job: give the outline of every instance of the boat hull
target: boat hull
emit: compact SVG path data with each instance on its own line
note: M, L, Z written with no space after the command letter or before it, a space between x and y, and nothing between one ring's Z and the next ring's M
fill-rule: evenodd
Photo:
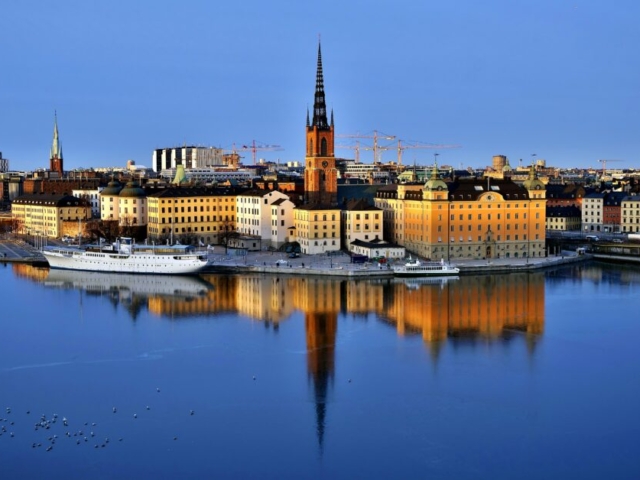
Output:
M191 254L161 254L141 253L125 254L113 252L99 252L85 251L80 249L60 248L42 252L51 268L57 269L85 271L139 274L162 274L175 275L196 274L209 265L205 255Z

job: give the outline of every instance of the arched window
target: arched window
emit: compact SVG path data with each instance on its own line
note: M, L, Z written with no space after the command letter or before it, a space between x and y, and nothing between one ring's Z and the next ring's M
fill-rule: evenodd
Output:
M327 143L326 138L322 138L321 143L321 149L320 156L324 156L323 157L327 156Z

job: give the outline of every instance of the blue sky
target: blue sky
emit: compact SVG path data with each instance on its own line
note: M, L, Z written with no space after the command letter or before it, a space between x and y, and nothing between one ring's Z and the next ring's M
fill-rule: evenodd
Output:
M4 0L1 4L0 149L16 171L47 166L56 109L67 170L79 167L124 166L129 158L150 167L152 149L187 144L227 148L252 142L281 146L284 150L259 152L266 160L304 160L304 128L307 107L313 106L318 35L321 35L327 104L334 109L337 135L384 133L408 142L455 144L461 148L440 150L439 162L460 167L490 165L492 155L506 154L513 165L530 162L533 153L555 166L598 166L598 158L623 160L609 167L640 167L640 64L638 60L640 3L634 0L602 1L561 0L341 1L168 1ZM405 150L403 162L432 163L432 149ZM384 152L382 161L395 160L394 150ZM354 150L337 150L338 156L353 157ZM371 152L362 151L361 160L372 161ZM338 138L337 144L355 143L353 139ZM246 152L244 162L251 163L251 154Z

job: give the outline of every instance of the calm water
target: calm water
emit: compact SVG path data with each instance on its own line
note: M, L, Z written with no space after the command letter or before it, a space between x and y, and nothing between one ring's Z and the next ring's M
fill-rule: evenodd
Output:
M640 478L640 414L640 316L638 312L640 269L591 265L532 274L468 277L430 284L263 277L205 276L199 279L51 272L26 266L0 267L0 419L0 478L520 478Z

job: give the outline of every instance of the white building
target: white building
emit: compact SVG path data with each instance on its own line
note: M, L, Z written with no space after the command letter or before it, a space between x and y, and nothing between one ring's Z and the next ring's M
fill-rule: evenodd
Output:
M600 193L594 193L584 196L582 204L582 227L585 232L600 232L603 222L603 218L604 194Z
M99 187L96 189L82 189L72 190L72 196L84 199L91 204L91 214L92 218L100 218L100 193L105 187Z
M293 205L286 194L277 191L259 190L252 190L236 196L236 229L238 233L260 237L263 241L263 243L272 241L273 237L285 239L287 234L287 229L293 222ZM278 200L287 200L291 205L287 204L283 206L283 202L279 202L275 220L279 222L277 226L272 225L274 220L272 206ZM281 233L278 232L274 235L274 228L277 230L282 229Z
M295 205L290 199L281 198L274 201L271 205L271 237L270 241L273 248L278 248L288 241L289 229L293 227L293 213Z
M175 169L178 164L182 164L186 170L194 168L203 168L215 166L224 166L224 152L221 148L208 147L184 146L182 147L166 148L153 150L152 159L152 167L153 171L158 172L171 168Z

